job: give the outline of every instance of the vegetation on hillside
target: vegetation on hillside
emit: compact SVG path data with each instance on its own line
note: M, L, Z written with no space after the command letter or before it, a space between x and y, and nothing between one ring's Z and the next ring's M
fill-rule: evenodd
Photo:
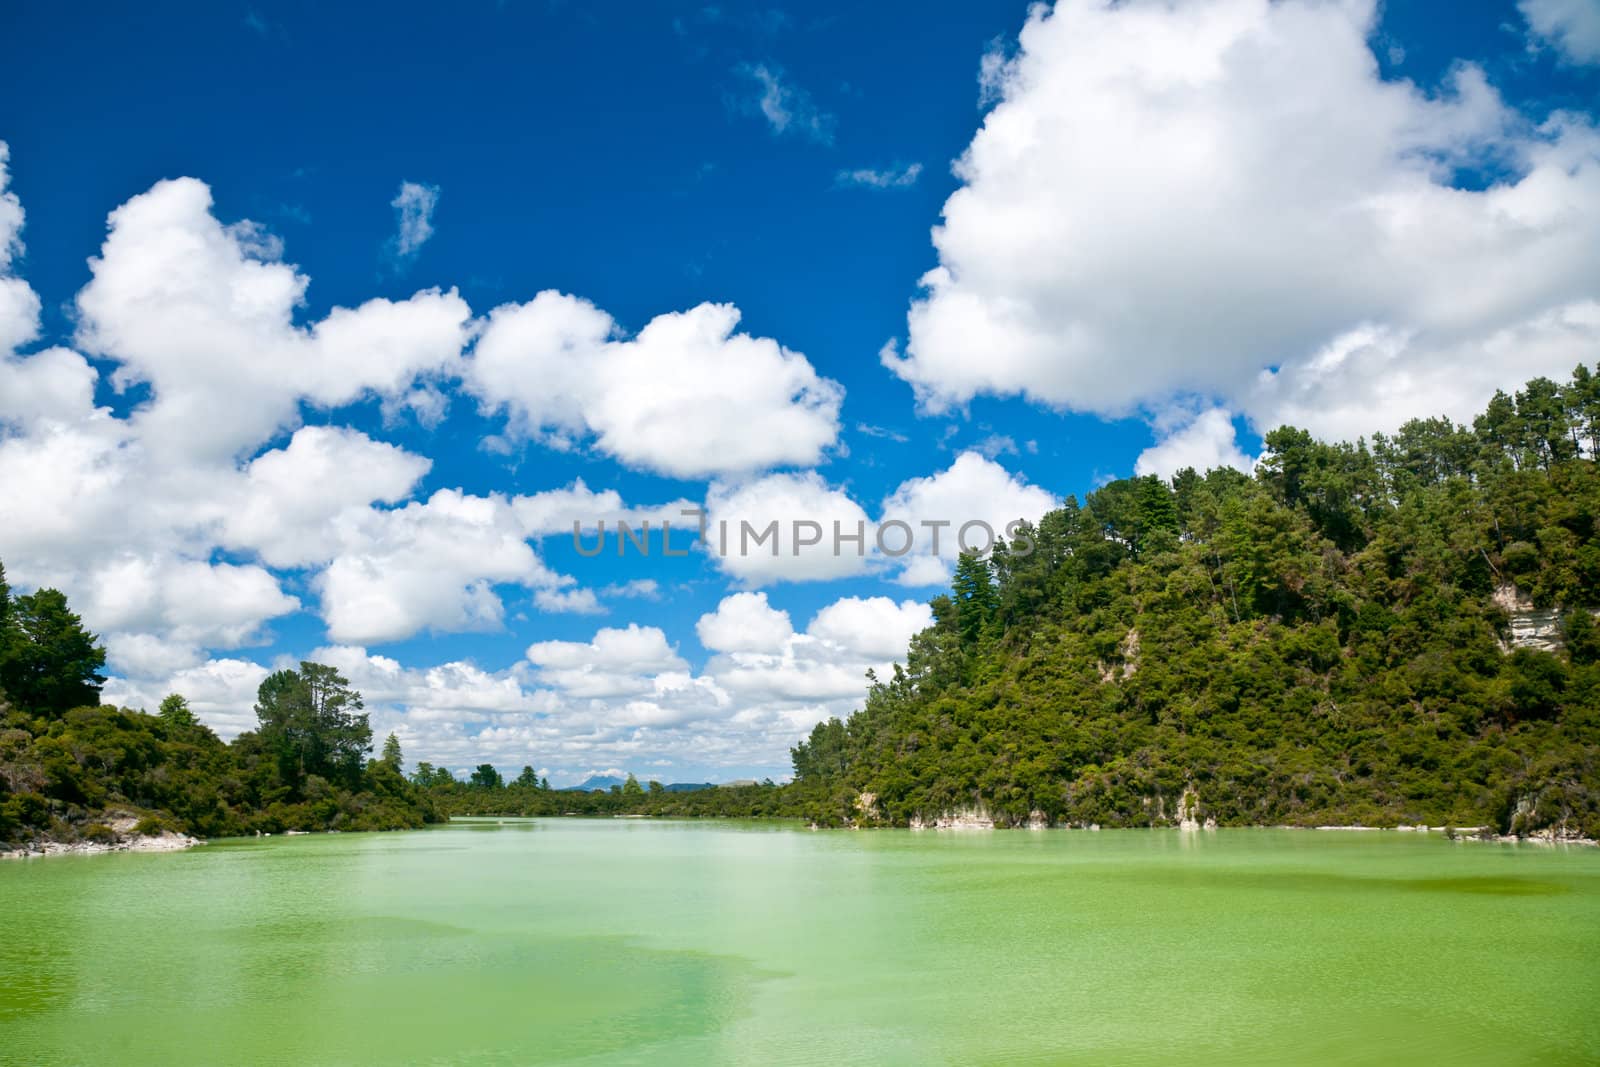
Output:
M1001 824L1026 822L1034 812L1053 822L1126 826L1170 822L1187 790L1219 824L1489 825L1503 832L1551 831L1600 837L1600 635L1591 612L1600 597L1600 379L1581 366L1567 384L1535 379L1513 397L1500 392L1470 428L1442 419L1416 420L1370 443L1326 444L1290 427L1271 432L1254 478L1229 469L1115 481L1021 531L1035 551L960 560L952 594L933 601L936 625L917 636L892 678L874 679L864 707L846 721L823 722L793 752L795 805L823 825L879 820L894 823L982 806ZM1557 632L1545 647L1513 647L1510 611L1530 606L1555 612Z
M392 759L367 760L372 735L359 697L332 668L310 663L269 676L261 686L256 711L261 726L227 744L196 718L181 695L168 696L156 715L98 704L105 653L55 589L11 598L0 569L0 849L40 840L67 842L105 837L112 814L132 816L142 832L178 831L206 837L300 829L389 829L416 826L439 818L429 798L400 774L398 742L393 743Z

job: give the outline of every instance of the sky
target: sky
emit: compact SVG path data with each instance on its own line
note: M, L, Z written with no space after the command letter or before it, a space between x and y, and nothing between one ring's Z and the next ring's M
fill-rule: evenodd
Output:
M531 765L557 785L618 771L670 782L787 776L789 748L818 721L859 707L868 670L889 671L947 583L960 526L1031 519L1116 477L1252 464L1264 432L1286 423L1347 441L1426 415L1468 420L1495 391L1600 358L1600 1L1078 0L1028 4L586 5L552 3L0 5L0 555L14 588L60 587L108 649L106 701L147 709L177 691L225 738L254 726L254 691L268 672L308 659L335 665L363 692L377 737L396 732L411 763ZM648 553L615 533L651 523ZM778 543L739 541L777 520Z

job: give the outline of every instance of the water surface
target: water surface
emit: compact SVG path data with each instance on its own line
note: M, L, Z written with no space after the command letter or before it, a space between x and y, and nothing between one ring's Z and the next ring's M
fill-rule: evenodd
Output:
M728 1064L1582 1063L1600 1060L1600 850L1450 843L1435 835L1286 832L813 833L766 823L561 820L461 822L415 833L312 836L215 843L183 854L67 857L0 863L0 1063L51 1065Z

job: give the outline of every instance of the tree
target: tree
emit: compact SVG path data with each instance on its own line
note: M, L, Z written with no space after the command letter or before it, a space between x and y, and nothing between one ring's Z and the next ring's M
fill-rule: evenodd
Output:
M72 708L98 705L106 655L95 635L84 629L79 616L69 610L65 596L57 590L47 588L11 600L8 591L3 598L3 629L0 633L0 687L14 704L29 712L57 718Z
M629 798L636 798L643 795L644 790L633 773L629 773L625 782L622 787L622 795Z
M484 763L475 768L469 779L469 785L475 788L484 789L499 789L503 787L503 780L499 772L492 764Z
M164 698L159 707L159 717L173 726L182 727L191 727L197 725L198 721L183 696L173 693Z
M386 737L382 751L382 761L399 773L403 773L403 758L401 745L396 734L392 732Z
M359 780L366 753L371 750L372 736L367 714L360 713L362 698L333 667L303 661L298 671L282 670L269 675L259 687L256 708L261 742L276 758L282 779L299 792L310 774L352 785Z
M541 778L539 788L544 791L549 791L550 786L547 778Z
M520 786L537 789L538 785L538 776L534 769L529 765L525 765L515 782Z
M953 587L959 633L962 647L970 647L977 644L995 615L998 599L989 563L974 553L963 552L957 562Z

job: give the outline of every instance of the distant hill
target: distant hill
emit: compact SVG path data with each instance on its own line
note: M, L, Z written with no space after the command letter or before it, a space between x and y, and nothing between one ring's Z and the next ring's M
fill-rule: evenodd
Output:
M594 775L575 786L565 787L560 791L575 792L607 791L613 786L619 786L625 783L625 777Z
M585 792L606 791L615 786L621 786L626 782L626 777L595 775L576 785L562 788L563 792ZM666 792L679 793L692 792L716 787L714 783L674 783L663 786Z

